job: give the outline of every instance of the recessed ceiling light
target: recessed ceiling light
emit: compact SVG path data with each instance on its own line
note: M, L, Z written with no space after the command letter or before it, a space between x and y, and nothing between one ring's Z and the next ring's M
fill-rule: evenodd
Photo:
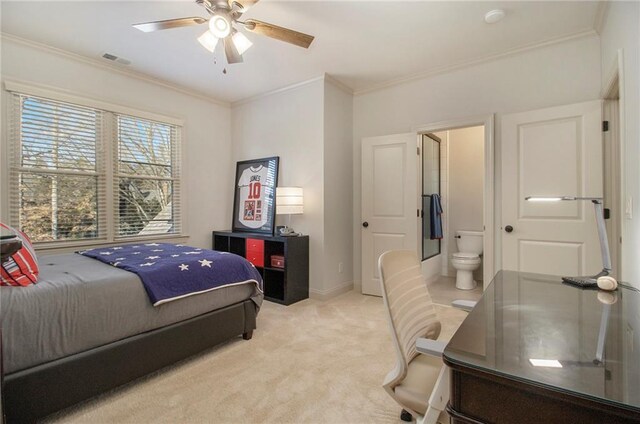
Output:
M486 13L484 19L486 23L491 24L495 23L501 20L505 17L506 14L504 10L500 9L496 9L490 11Z

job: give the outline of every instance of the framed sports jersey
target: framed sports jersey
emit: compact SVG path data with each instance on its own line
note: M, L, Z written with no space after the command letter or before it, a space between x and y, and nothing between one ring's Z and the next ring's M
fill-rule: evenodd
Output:
M279 156L260 159L250 160L237 162L236 171L232 230L236 231L274 234L275 212L275 193L278 176Z

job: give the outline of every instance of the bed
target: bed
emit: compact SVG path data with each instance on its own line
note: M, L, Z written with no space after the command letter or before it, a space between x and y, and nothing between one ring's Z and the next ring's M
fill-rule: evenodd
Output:
M40 277L37 284L29 287L0 287L0 318L2 322L3 380L3 409L9 422L33 421L171 364L231 338L241 335L249 340L256 325L256 318L263 296L258 284L237 284L178 299L158 306L153 306L139 276L133 273L78 254L40 256Z

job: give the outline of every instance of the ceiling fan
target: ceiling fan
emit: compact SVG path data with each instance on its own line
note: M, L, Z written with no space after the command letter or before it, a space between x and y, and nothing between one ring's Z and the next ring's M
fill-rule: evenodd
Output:
M254 19L239 20L248 8L256 4L260 0L196 0L196 3L204 7L211 16L209 19L198 17L190 17L133 24L134 27L144 32L150 32L208 23L209 29L198 38L203 47L213 53L220 39L223 40L225 55L229 64L239 63L243 62L242 55L253 43L233 26L242 25L246 30L305 48L308 48L315 37Z

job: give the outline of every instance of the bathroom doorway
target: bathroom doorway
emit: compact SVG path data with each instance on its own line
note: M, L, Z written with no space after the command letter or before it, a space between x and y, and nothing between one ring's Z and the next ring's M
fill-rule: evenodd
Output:
M476 298L494 276L494 270L493 159L493 116L433 124L418 129L418 142L420 154L420 172L421 180L419 197L421 221L419 236L422 249L422 270L434 297L442 296L445 303L450 295L454 298Z

